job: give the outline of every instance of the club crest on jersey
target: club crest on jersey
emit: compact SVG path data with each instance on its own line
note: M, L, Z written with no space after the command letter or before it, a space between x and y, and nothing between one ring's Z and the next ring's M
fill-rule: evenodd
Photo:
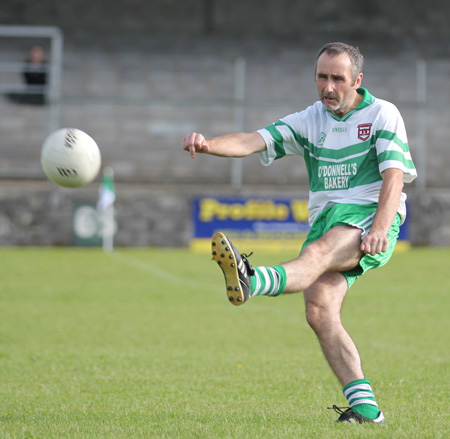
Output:
M371 134L372 123L364 123L366 124L362 124L358 125L358 138L363 141L364 141L368 140Z

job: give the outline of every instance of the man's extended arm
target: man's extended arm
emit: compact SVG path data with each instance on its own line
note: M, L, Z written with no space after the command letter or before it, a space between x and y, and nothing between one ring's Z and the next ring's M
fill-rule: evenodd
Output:
M256 132L250 133L235 133L213 138L207 139L200 133L193 133L189 134L183 138L182 143L183 149L189 152L192 158L196 158L196 153L204 153L224 157L244 157L254 153L263 151L267 148L264 140L260 134Z

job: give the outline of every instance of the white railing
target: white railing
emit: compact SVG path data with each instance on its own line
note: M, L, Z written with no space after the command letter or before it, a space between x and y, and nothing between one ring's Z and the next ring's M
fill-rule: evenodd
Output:
M49 108L49 112L47 132L49 133L60 127L60 108L59 108L61 93L62 70L63 50L63 34L59 28L50 26L26 26L0 25L0 38L29 39L49 39L50 47L50 56L48 60L48 85L44 87L40 86L28 86L25 91L30 94L45 92ZM23 72L24 67L23 63L11 62L0 62L0 72L19 73ZM17 84L0 83L0 93L17 92Z

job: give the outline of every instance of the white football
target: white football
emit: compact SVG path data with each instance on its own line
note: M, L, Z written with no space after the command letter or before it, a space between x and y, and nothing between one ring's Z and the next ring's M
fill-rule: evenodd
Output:
M41 164L44 171L48 178L55 183L60 186L71 188L83 186L93 181L98 174L101 166L101 155L97 144L87 133L75 128L62 128L49 135L44 141L41 152Z

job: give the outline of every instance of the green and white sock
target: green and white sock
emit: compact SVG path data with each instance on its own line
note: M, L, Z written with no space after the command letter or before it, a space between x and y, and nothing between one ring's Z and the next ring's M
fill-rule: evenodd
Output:
M280 264L279 266L269 267L258 267L254 268L255 272L253 276L251 276L251 291L250 297L261 295L276 296L282 294L286 286L286 271Z
M366 379L357 380L350 383L344 387L343 392L354 412L358 413L367 418L373 419L377 418L380 411L373 392L370 382Z

